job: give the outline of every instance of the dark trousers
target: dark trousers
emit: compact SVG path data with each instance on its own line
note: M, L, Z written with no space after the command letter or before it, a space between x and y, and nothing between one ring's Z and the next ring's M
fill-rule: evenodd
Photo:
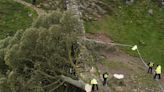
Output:
M35 5L36 4L36 0L32 0L32 4Z
M153 68L151 67L148 68L148 73L149 73L153 74L152 73Z
M93 84L92 87L92 92L96 91L95 90L95 87L97 91L98 89L98 85L97 84Z
M159 74L155 74L154 77L155 80L158 75L158 79L161 79L161 75Z
M107 78L104 78L103 85L103 86L107 85Z

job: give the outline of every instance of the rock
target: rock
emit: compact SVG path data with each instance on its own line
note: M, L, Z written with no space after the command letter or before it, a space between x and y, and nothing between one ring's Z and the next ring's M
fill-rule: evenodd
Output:
M111 8L110 5L109 5L102 1L98 0L86 0L88 1L82 0L78 0L80 3L79 2L80 6L79 4L80 11L84 14L81 14L86 16L83 16L83 19L86 20L92 20L92 21L96 20L101 17L105 14L110 11L110 13L112 9L109 8Z
M96 6L97 8L98 13L102 15L106 13L106 11L102 8L100 6Z
M148 14L152 16L153 14L153 9L149 9L148 12Z
M134 0L126 0L125 3L129 5L132 5L134 2Z
M162 1L162 5L164 6L164 1Z
M30 17L32 17L33 14L31 13L27 15Z

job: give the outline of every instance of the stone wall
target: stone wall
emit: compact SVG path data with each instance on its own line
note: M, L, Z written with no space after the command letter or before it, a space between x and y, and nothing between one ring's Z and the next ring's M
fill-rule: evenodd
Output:
M69 12L70 10L78 20L79 21L80 29L79 27L80 31L79 29L80 33L82 33L83 37L85 35L85 31L83 22L82 17L82 15L79 9L79 5L77 1L78 0L65 0L66 5L65 3L66 7L66 8Z

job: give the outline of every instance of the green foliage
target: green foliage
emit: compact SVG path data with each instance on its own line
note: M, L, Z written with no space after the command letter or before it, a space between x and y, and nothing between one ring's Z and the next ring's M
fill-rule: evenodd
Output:
M45 10L64 10L64 0L36 0L35 6L36 5ZM34 0L23 0L25 1L32 4L32 1Z
M69 77L74 77L76 76L69 73L69 69L74 67L73 58L71 52L72 54L72 45L77 42L77 38L76 38L78 34L75 33L78 32L78 31L76 27L77 23L78 20L74 17L72 16L70 12L61 13L59 12L55 12L47 16L41 17L37 19L35 23L33 23L33 27L26 29L25 31L21 30L16 33L13 37L3 40L0 42L1 44L0 48L2 48L2 55L0 54L2 61L3 61L2 66L7 66L7 70L5 72L4 76L7 76L7 78L0 86L3 89L1 90L5 90L6 86L12 90L7 92L52 92L62 85L63 85L63 81L61 80L60 75L71 76ZM75 52L76 55L79 52ZM5 50L5 54L4 52L3 50Z
M51 13L46 16L40 16L35 22L34 20L33 27L37 27L37 28L41 27L48 28L53 25L59 24L62 16L62 13L58 11L54 11L56 12Z
M32 10L27 8L22 5L17 3L12 0L0 0L0 39L4 38L8 36L13 36L15 32L19 29L24 29L30 26L31 26L31 24L33 20L33 17L34 19L37 15L35 14L37 13Z
M9 37L7 38L6 38L0 41L0 74L5 74L7 72L8 68L8 67L5 63L4 58L6 50L7 45L8 47L9 41L12 39Z
M7 80L6 78L1 76L0 81L0 92L11 92L11 90L8 85Z
M40 27L48 28L55 25L58 26L58 24L62 25L61 28L61 30L67 33L73 32L72 33L72 34L76 34L78 35L82 32L80 32L81 30L79 29L80 27L78 19L76 17L75 18L73 14L68 11L68 12L63 13L59 11L54 11L56 12L51 13L46 16L42 16L36 20L33 24L33 27L39 28Z

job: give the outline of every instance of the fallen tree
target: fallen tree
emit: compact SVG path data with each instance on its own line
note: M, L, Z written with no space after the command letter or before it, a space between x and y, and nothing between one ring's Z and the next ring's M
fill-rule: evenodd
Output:
M62 80L64 80L66 82L79 88L86 92L90 92L91 90L91 85L90 85L86 83L81 80L75 80L69 77L68 77L61 75Z
M65 92L66 88L64 85L66 82L72 85L84 90L85 85L84 84L72 78L79 75L76 74L76 72L74 60L78 58L79 50L77 45L75 49L74 47L75 43L77 43L78 38L78 34L80 35L78 28L79 28L78 21L75 17L72 16L70 12L68 12L62 13L58 11L48 15L39 17L36 22L34 22L32 27L25 30L18 31L15 35L15 36L8 40L5 40L4 45L1 49L1 58L3 62L7 67L8 68L3 71L3 77L0 76L3 80L1 82L0 87L1 92L5 92L6 88L11 91L8 92L55 92L56 90L59 92ZM71 69L75 70L75 74L70 73L70 69ZM72 48L73 45L73 50Z

